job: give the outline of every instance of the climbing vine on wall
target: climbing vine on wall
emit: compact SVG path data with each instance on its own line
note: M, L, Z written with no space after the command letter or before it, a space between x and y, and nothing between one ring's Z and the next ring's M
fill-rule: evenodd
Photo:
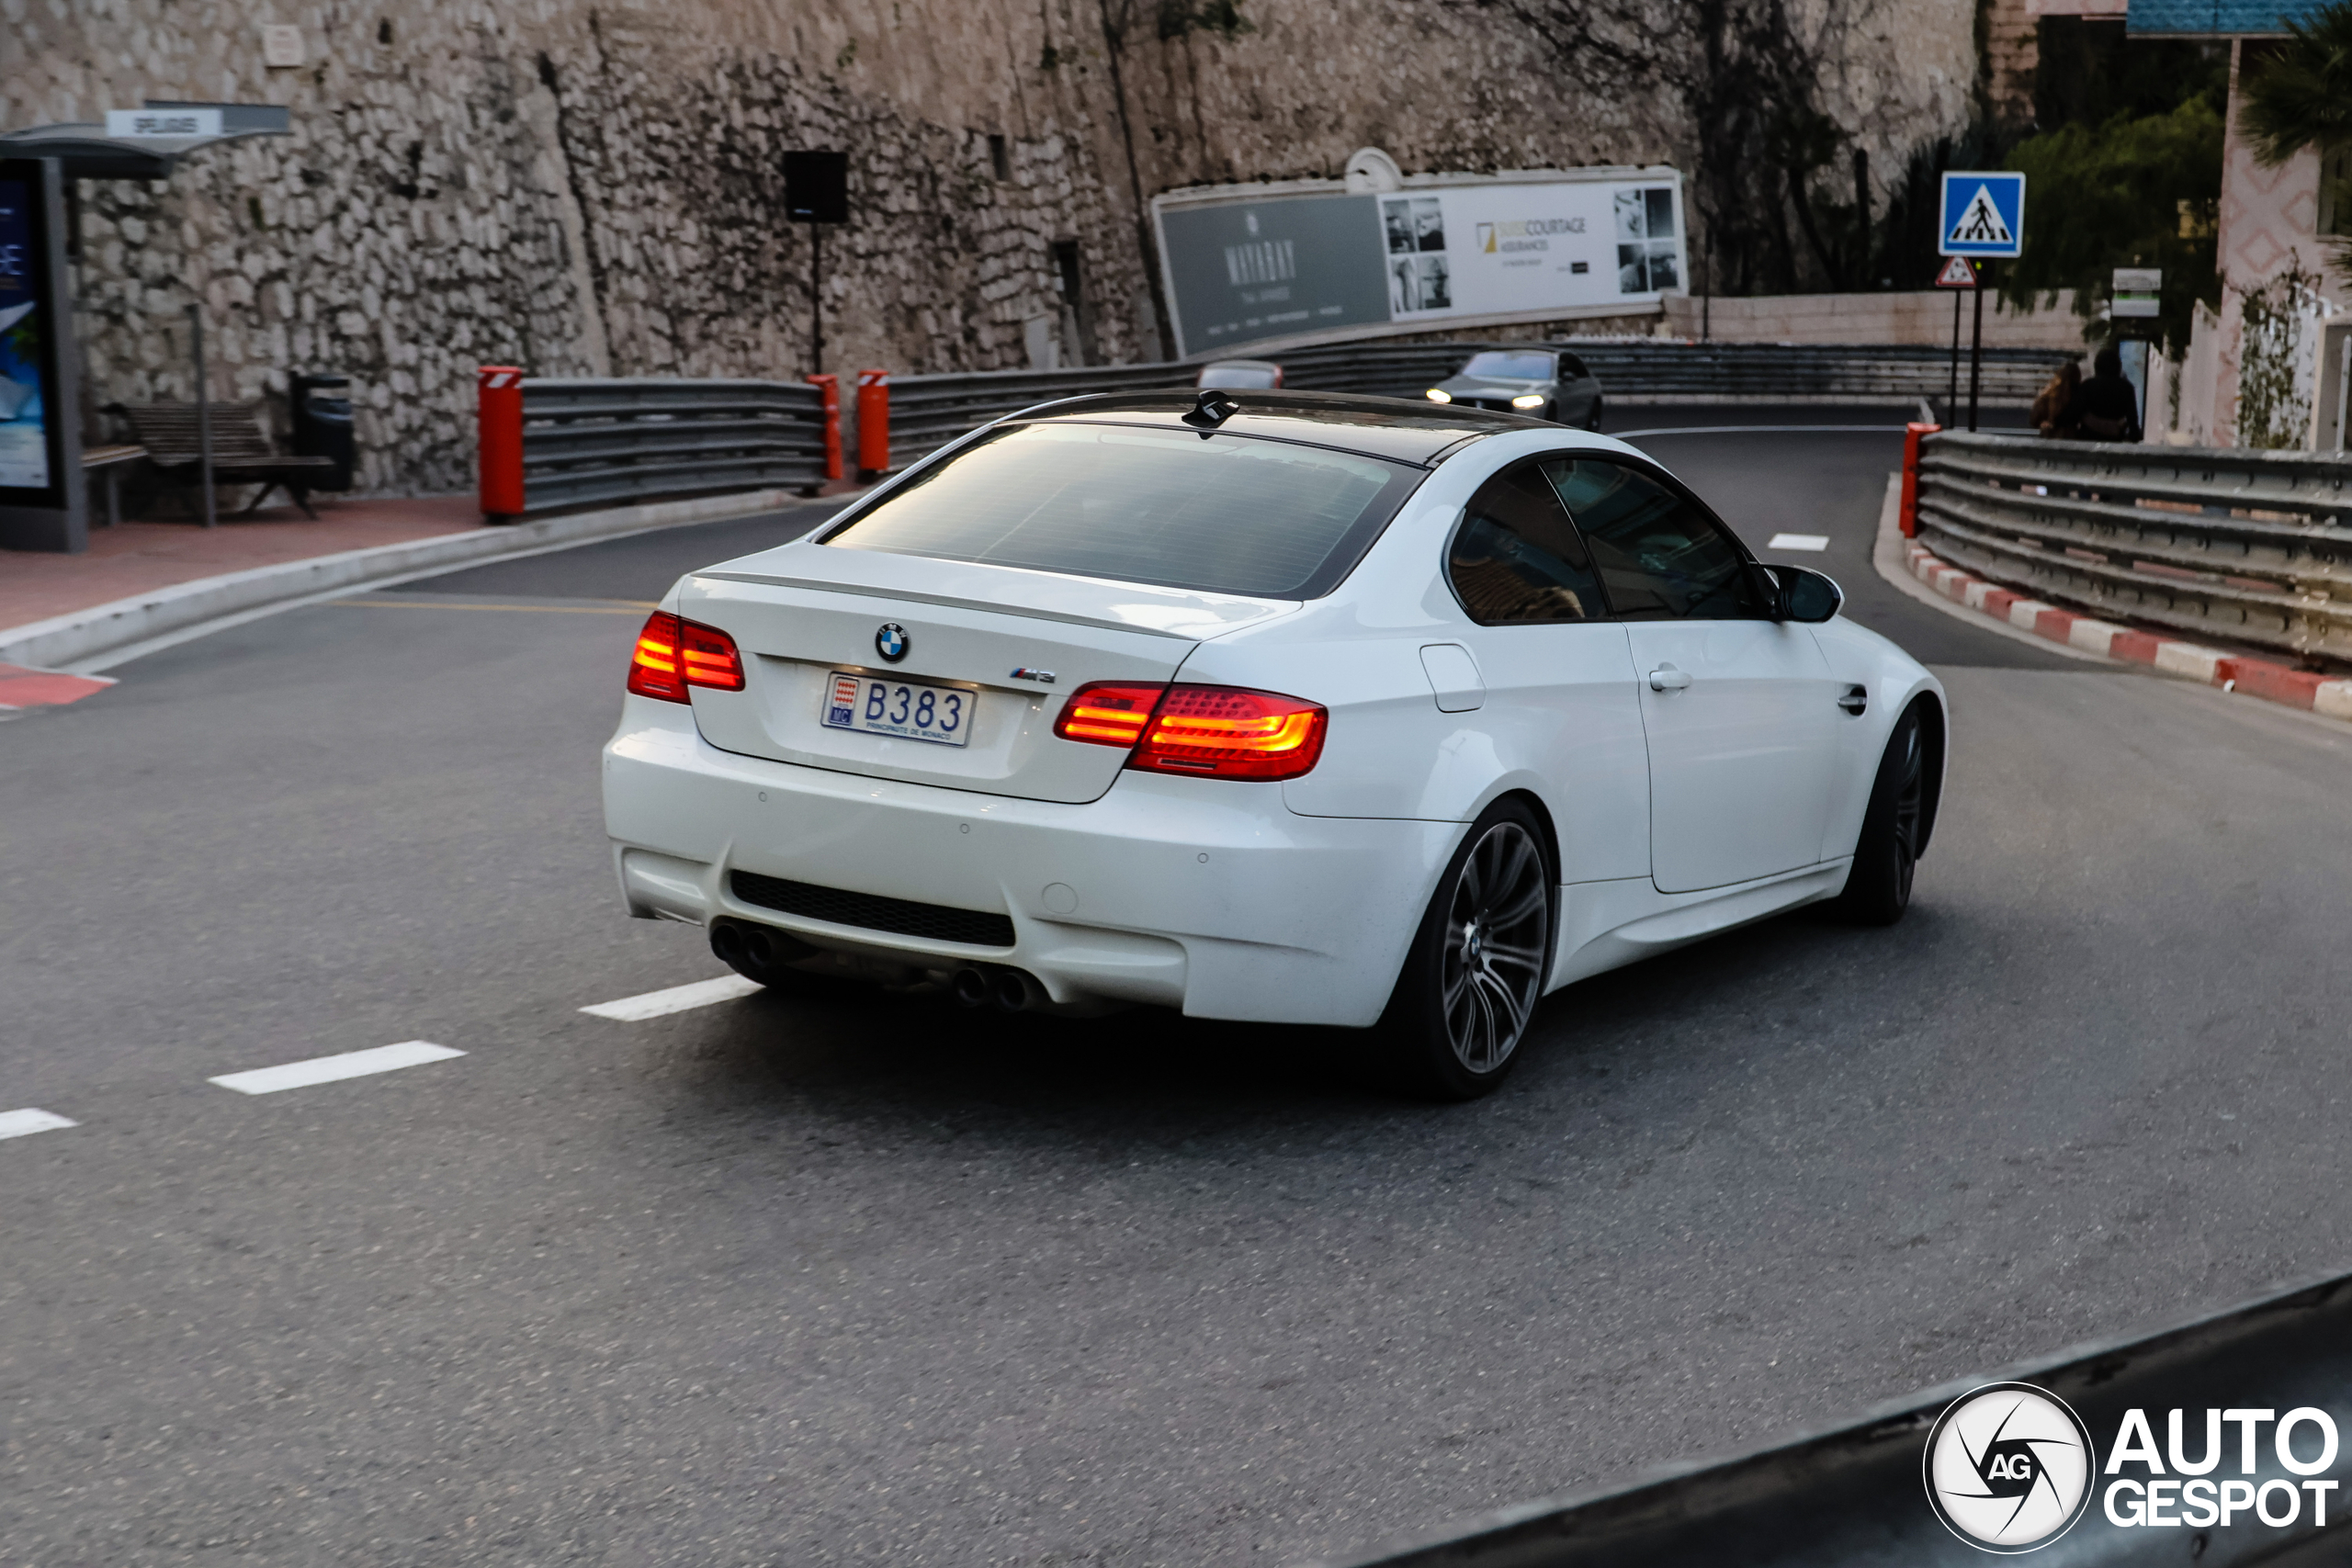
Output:
M2310 329L2317 313L2317 276L2292 266L2243 299L2237 439L2241 446L2271 449L2301 447L2311 416L2311 374L2315 335Z

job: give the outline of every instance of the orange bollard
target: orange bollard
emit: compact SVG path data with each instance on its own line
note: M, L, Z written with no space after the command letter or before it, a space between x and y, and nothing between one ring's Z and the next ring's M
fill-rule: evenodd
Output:
M1938 424L1912 422L1906 423L1898 518L1901 533L1905 537L1916 537L1917 530L1917 503L1920 456L1922 438L1941 429Z
M859 371L857 382L857 449L861 479L877 478L890 468L890 447L888 429L889 399L887 371L876 367Z
M824 471L827 481L840 480L843 475L843 453L840 416L841 412L839 377L831 373L807 375L804 379L820 389L823 422L825 461Z
M478 371L478 445L480 506L486 518L498 522L519 517L526 510L526 490L523 459L523 370L510 367L481 367Z

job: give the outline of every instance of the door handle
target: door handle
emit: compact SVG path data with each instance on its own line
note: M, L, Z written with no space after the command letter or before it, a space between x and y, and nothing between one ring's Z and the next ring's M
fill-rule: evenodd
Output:
M1849 715L1861 716L1868 710L1868 694L1866 686L1855 684L1847 686L1838 700L1838 705Z
M1686 689L1691 684L1691 675L1668 665L1649 672L1647 679L1652 690L1661 692Z

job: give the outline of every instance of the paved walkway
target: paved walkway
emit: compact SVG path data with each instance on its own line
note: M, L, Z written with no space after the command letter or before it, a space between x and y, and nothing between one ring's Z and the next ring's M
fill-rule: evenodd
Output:
M89 549L81 555L0 550L0 628L18 626L175 584L249 569L483 527L476 496L471 491L455 495L365 500L312 499L321 518L313 522L290 506L266 509L254 518L222 522L211 531L191 522L130 522L91 529Z

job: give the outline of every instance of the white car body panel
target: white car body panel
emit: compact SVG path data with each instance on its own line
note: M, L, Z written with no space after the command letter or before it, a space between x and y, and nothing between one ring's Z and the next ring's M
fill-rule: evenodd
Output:
M1808 626L1757 620L1639 621L1627 625L1650 759L1652 875L1662 892L1687 892L1750 881L1809 865L1819 858L1838 745L1837 688ZM1660 691L1653 675L1687 676L1689 685Z
M1484 480L1520 458L1555 451L1649 459L1607 438L1549 428L1486 435L1442 460L1337 590L1307 603L1210 594L797 542L682 579L663 607L730 632L753 677L742 694L695 689L690 705L630 696L605 758L605 820L630 912L706 924L723 915L786 930L818 946L915 976L981 962L1027 970L1057 1006L1159 1003L1205 1018L1362 1026L1378 1019L1436 881L1469 822L1505 793L1532 798L1556 834L1563 886L1549 989L1839 891L1888 734L1909 702L1941 687L1893 643L1849 623L1614 621L1483 627L1468 618L1444 580L1444 555L1464 502ZM1325 705L1331 716L1323 757L1306 775L1275 784L1135 772L1118 750L1057 739L1049 730L1068 694L1090 680L1174 680L1272 691ZM834 668L978 688L987 720L966 750L820 728L817 684ZM988 949L805 919L736 898L728 877L735 871L1011 919L1013 946ZM904 623L913 644L902 664L883 665L871 640L884 621ZM1670 662L1693 677L1688 688L1654 693L1645 675ZM1052 669L1050 687L1012 680L1015 663ZM1870 694L1864 715L1842 712L1836 698L1858 684Z

